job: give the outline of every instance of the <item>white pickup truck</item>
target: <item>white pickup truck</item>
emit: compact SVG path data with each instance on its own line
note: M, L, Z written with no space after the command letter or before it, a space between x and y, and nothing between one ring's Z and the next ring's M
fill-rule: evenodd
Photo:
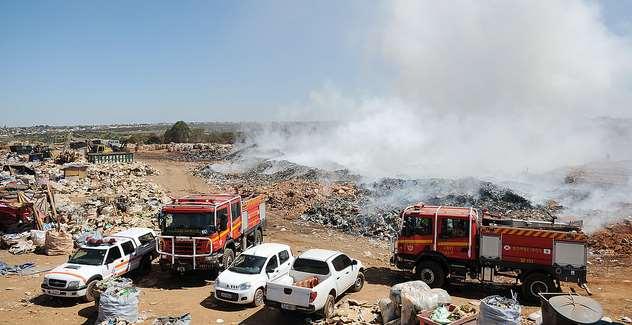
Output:
M70 257L68 262L57 267L45 274L41 287L44 294L59 297L82 297L87 301L94 301L96 281L125 274L131 271L137 270L143 273L148 273L151 268L151 262L157 256L155 238L155 233L150 228L131 228L99 240L89 239L87 244L82 246Z
M335 299L349 290L356 292L361 290L364 284L364 269L361 262L350 258L342 252L318 249L310 249L297 257L287 275L268 282L266 288L265 302L266 306L294 311L294 310L308 313L319 312L326 318L333 316Z

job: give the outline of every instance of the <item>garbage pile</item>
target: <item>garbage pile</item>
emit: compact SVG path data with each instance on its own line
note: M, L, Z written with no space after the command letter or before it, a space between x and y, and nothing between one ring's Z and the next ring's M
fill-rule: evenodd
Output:
M611 224L602 229L595 232L588 237L588 244L594 254L617 257L628 257L632 256L632 216L625 219L613 224Z
M4 233L22 233L31 229L48 230L53 226L64 230L76 237L85 232L91 232L98 229L108 233L129 227L146 227L155 228L155 216L163 204L171 200L157 184L148 181L146 177L159 174L156 170L144 163L92 164L88 166L85 178L64 178L63 167L50 160L28 163L28 170L34 170L33 174L13 168L0 172L0 235ZM5 166L23 158L6 152L0 160L0 164ZM26 240L13 250L19 252L30 251L42 245L34 242L32 248ZM47 237L43 233L36 236L40 241Z
M381 324L379 314L380 312L378 306L364 301L352 299L342 299L335 305L333 318L327 319L316 319L308 318L304 320L306 324L314 325L335 324Z
M138 309L140 290L133 286L131 279L117 278L106 281L101 281L96 285L99 291L97 324L109 324L114 320L115 324L121 321L125 321L131 323L136 323L139 318L139 313Z
M185 314L180 316L174 317L170 316L164 317L159 317L154 320L153 325L187 325L191 324L192 316L188 313Z
M232 145L228 144L208 143L196 143L194 144L184 143L178 144L170 144L167 148L168 152L175 153L178 154L172 155L173 159L180 161L186 161L190 162L199 161L215 161L223 159L226 155L230 153L232 149Z
M501 325L517 325L521 324L521 306L515 298L508 298L496 295L487 297L481 300L479 322L480 324Z
M560 210L556 204L536 205L523 196L505 187L471 178L453 180L433 178L412 180L387 178L372 182L365 182L357 175L352 175L346 169L330 170L309 167L282 160L255 158L244 155L243 150L226 155L224 161L212 163L197 169L194 173L206 179L209 184L218 186L218 190L233 192L246 196L253 194L266 194L268 207L273 212L279 211L285 219L294 219L299 217L303 220L329 226L343 231L379 239L388 238L395 234L400 222L399 215L402 209L409 205L421 202L438 205L473 206L488 210L491 214L504 217L534 220L551 220L551 213Z

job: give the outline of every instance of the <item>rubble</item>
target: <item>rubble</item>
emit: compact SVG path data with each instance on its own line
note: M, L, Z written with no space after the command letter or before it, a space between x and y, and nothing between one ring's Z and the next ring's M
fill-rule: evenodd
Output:
M592 252L601 255L612 257L632 257L632 216L625 219L613 224L606 226L602 229L595 232L590 235L587 242Z
M334 310L334 316L329 319L318 319L306 318L304 323L312 325L339 324L381 324L381 319L379 316L379 309L377 305L350 299L342 299L336 303Z
M158 185L148 181L146 176L157 175L158 171L146 164L135 162L129 163L88 165L86 178L64 178L62 167L49 160L31 163L29 167L35 169L35 175L16 175L9 172L0 172L0 200L7 202L16 202L21 195L45 217L48 222L64 224L65 230L77 237L86 232L101 230L105 235L120 229L134 226L155 228L155 216L163 204L171 200ZM0 211L0 219L16 224L18 222L28 230L34 226L29 223L39 219L24 211L24 216L30 216L30 220L8 219ZM13 162L17 158L10 154L4 154L5 159L0 159L0 165ZM5 232L18 228L6 227L2 224ZM55 210L49 207L51 200ZM22 210L13 210L22 214ZM51 194L46 194L49 187Z

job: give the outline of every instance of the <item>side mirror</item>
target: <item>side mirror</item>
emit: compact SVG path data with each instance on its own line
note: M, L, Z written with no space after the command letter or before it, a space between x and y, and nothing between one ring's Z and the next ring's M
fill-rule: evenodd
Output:
M352 260L351 265L357 265L358 263L358 261L356 260Z

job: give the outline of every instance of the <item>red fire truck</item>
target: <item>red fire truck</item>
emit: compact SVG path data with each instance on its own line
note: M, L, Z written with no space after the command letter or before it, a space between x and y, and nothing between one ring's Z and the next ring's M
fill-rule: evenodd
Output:
M231 194L213 194L209 195L193 195L177 199L170 204L163 207L159 217L161 233L157 242L157 250L160 255L160 264L163 271L167 269L181 273L192 270L215 270L224 268L231 264L236 254L248 247L260 244L263 240L263 229L265 225L265 205L263 196L259 196L243 201L240 196Z
M433 287L442 287L448 279L453 280L477 279L482 282L496 282L502 277L510 277L520 282L523 299L534 301L540 292L553 292L560 289L560 281L575 282L586 290L586 236L581 231L581 222L573 222L569 223L504 219L489 216L481 217L475 208L435 206L420 204L405 208L401 213L402 221L400 232L393 246L392 263L401 269L414 270L417 277Z

